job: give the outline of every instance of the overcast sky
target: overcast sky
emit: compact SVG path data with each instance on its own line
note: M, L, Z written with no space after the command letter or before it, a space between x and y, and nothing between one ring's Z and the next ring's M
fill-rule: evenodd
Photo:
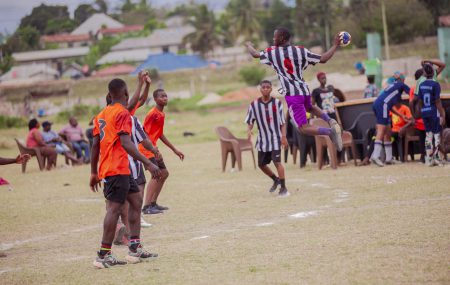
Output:
M72 16L74 11L79 4L89 4L94 2L96 0L0 0L0 32L5 33L5 31L10 33L14 32L20 22L20 19L26 15L30 14L33 8L40 5L41 3L48 4L54 4L67 5ZM195 2L207 3L212 9L218 10L224 7L228 0L198 0ZM146 1L152 5L156 6L173 5L189 1L183 0L148 0ZM118 6L124 1L120 0L107 0L110 9ZM140 0L135 0L131 2L137 2Z

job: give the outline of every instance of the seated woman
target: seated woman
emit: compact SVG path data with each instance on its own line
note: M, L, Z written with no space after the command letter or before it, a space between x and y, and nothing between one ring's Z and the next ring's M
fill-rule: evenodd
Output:
M30 148L39 148L41 153L44 158L44 161L47 161L47 170L49 170L53 167L56 167L57 152L56 152L55 148L45 143L39 130L40 124L36 119L31 119L28 124L29 128L29 132L27 136L26 142L26 146Z

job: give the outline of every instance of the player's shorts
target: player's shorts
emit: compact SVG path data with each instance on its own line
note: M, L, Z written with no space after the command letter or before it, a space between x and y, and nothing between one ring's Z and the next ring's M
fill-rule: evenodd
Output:
M304 125L308 124L308 121L306 112L310 110L312 106L311 101L311 96L295 95L293 96L285 96L285 99L288 107L288 111L295 124L297 128L301 127Z
M278 163L281 162L281 151L279 150L276 150L267 152L258 151L258 166L262 166L270 164L272 160L274 163Z
M139 173L137 179L135 179L135 181L137 185L141 185L146 184L145 172L143 167L142 163L139 163Z
M155 158L156 157L153 157L149 159L152 163L158 166L161 170L163 169L167 169L165 165L163 160L161 158L160 160Z
M423 121L425 126L425 131L428 132L432 132L433 134L437 134L441 132L442 128L440 124L440 118L436 116L432 116L428 117L423 117Z
M104 191L104 196L107 200L123 204L126 200L128 194L135 193L139 193L139 190L135 181L131 175L117 175L113 176L106 177L103 181L104 185L103 193Z
M390 108L389 110L388 105L383 102L382 103L374 104L373 105L373 110L375 114L377 123L378 124L387 126L391 124L391 119L389 115Z

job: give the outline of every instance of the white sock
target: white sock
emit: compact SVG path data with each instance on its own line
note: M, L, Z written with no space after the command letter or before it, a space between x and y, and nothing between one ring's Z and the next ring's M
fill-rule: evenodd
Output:
M392 161L392 144L389 140L389 142L384 142L385 151L386 155L386 161Z
M425 146L426 150L426 154L429 159L432 156L433 152L433 133L431 132L426 132Z
M379 159L381 153L382 147L382 141L378 140L375 140L374 145L374 150L371 157L373 159Z

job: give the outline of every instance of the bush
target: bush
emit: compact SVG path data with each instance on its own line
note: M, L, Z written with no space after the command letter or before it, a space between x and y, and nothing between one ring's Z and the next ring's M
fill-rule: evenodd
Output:
M96 115L101 111L101 107L96 105L94 106L87 105L81 104L77 104L79 105L74 105L72 109L70 110L66 110L58 113L56 117L56 121L59 122L63 122L63 123L67 122L70 117L73 116L77 118L86 118L89 120Z
M24 118L20 117L12 117L0 115L0 129L15 128L17 128L27 126L28 122Z
M266 71L265 69L255 66L246 66L248 67L243 67L239 72L239 74L245 83L249 85L255 86L259 84L261 80L265 77Z

